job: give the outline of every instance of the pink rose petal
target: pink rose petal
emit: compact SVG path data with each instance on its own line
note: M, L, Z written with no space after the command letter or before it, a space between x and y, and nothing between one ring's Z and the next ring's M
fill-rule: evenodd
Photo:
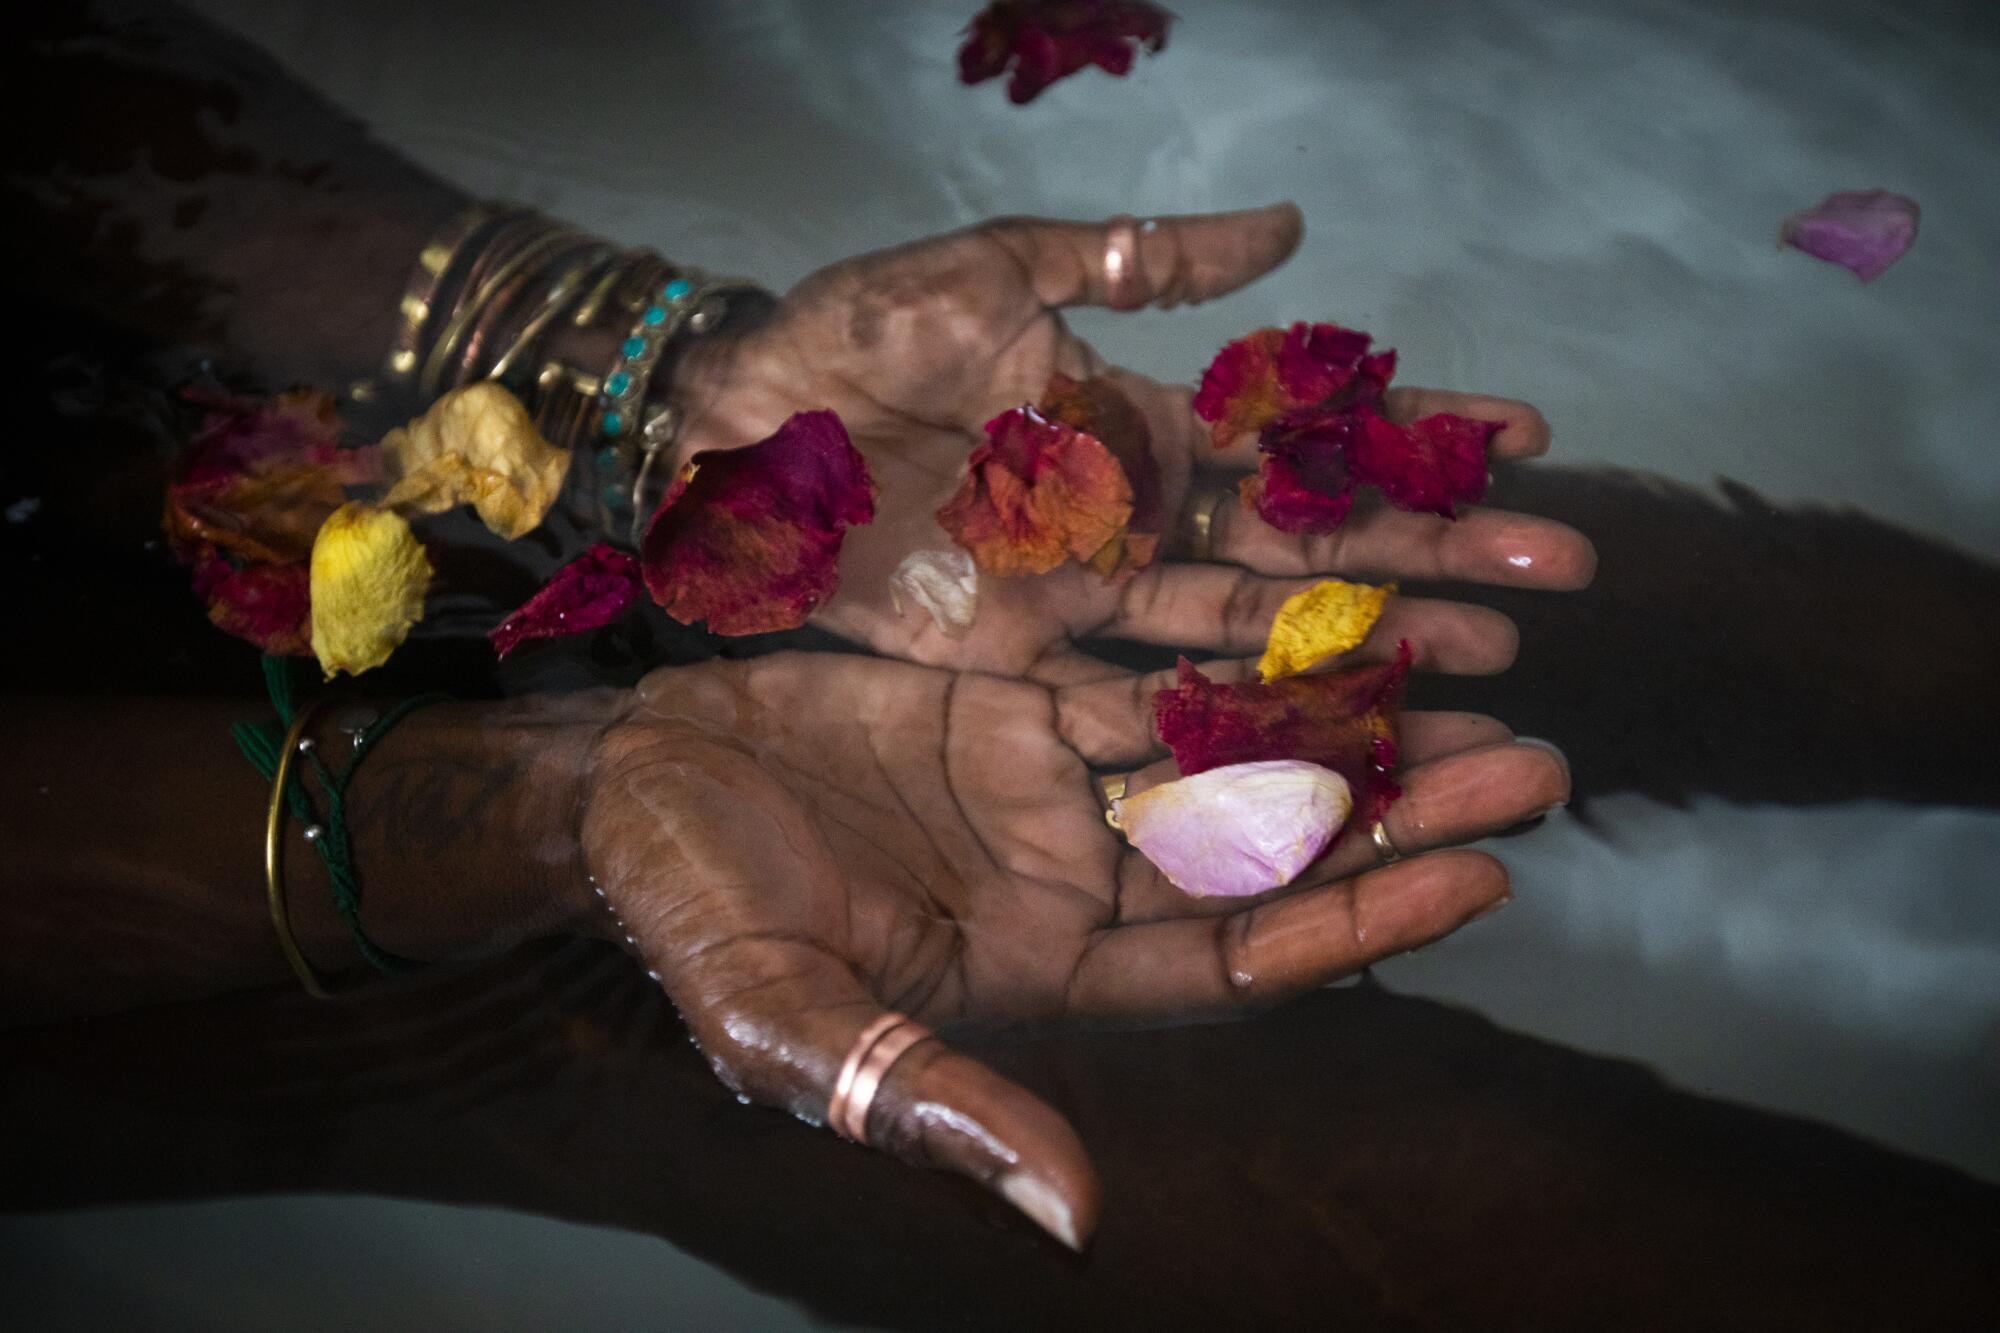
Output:
M1342 775L1319 765L1295 760L1249 762L1215 768L1162 785L1118 802L1117 811L1128 841L1148 857L1176 887L1196 896L1247 896L1290 884L1327 846L1352 811L1351 791Z
M1815 207L1790 216L1783 224L1780 241L1816 257L1849 268L1863 282L1872 281L1898 260L1917 238L1919 206L1908 197L1879 190L1835 192Z

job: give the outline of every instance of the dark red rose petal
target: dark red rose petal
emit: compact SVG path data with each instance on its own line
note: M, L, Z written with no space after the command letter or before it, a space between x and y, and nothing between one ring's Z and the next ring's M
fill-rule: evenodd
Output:
M1028 103L1049 85L1092 65L1120 77L1128 72L1140 46L1153 53L1163 50L1172 16L1157 5L1140 0L996 0L972 20L957 56L962 82L973 85L1013 69L1007 96L1016 103Z
M216 626L274 656L311 656L310 581L308 564L255 564L239 568L212 552L198 561L194 576L195 591L207 604L209 618Z
M678 478L651 520L642 546L641 562L648 591L671 616L685 624L703 619L716 634L743 635L798 627L839 588L837 560L846 528L873 519L875 488L865 463L834 412L795 413L768 439L752 446L699 456L693 477Z
M1350 417L1305 410L1266 428L1258 446L1263 455L1259 473L1242 484L1242 496L1271 526L1288 533L1326 533L1337 528L1351 510L1354 489L1345 452L1355 424Z
M1402 792L1394 777L1402 693L1411 660L1411 648L1405 640L1392 663L1331 673L1287 676L1269 684L1253 681L1217 685L1184 658L1179 663L1179 685L1154 695L1155 723L1162 741L1170 747L1183 777L1235 763L1288 759L1320 764L1340 773L1352 787L1355 805L1347 827L1368 828Z
M1362 417L1347 443L1347 464L1355 482L1377 486L1393 506L1409 511L1434 513L1447 518L1455 517L1457 504L1475 502L1483 497L1488 483L1487 448L1500 424L1440 413L1403 426L1375 414Z
M1333 324L1296 322L1287 331L1268 327L1225 345L1207 369L1192 404L1198 417L1211 423L1212 443L1225 449L1243 435L1254 434L1289 418L1310 421L1357 407L1371 407L1380 400L1395 369L1395 352L1367 353L1371 336Z
M620 618L637 600L645 584L638 559L601 542L558 571L535 595L488 633L499 657L504 659L526 640L567 636L599 629Z
M936 512L939 524L955 543L970 553L980 570L1001 575L1044 574L1070 558L1088 562L1126 529L1133 512L1133 488L1119 462L1105 443L1031 407L1003 413L986 424L987 440L972 453L961 489Z

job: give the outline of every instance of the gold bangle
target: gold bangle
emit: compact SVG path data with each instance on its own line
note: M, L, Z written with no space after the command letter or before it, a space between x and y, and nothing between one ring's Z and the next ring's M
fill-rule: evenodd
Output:
M542 308L526 322L509 347L495 360L486 377L504 381L508 372L532 347L551 324L558 319L583 288L614 253L609 246L597 245L555 278L543 300Z
M420 394L427 400L437 396L439 381L455 347L490 300L513 277L535 261L576 238L577 233L549 223L549 229L525 243L485 278L481 286L460 304L426 357L419 385Z
M464 247L504 211L492 203L477 203L456 214L422 249L398 305L400 321L382 372L382 382L399 386L411 380L419 364L418 344L446 278ZM349 396L359 402L372 401L381 387L376 381L360 380L350 387Z
M312 997L324 1000L333 998L303 954L290 927L282 871L283 828L287 785L305 728L324 700L319 700L301 709L288 730L278 756L267 817L265 844L265 865L268 909L282 952L303 989Z

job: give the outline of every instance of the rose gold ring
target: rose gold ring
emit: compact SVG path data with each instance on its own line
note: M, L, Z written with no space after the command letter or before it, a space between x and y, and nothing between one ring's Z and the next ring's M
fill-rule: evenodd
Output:
M1130 310L1145 306L1149 297L1139 255L1139 242L1142 226L1139 220L1129 215L1119 215L1106 222L1106 245L1103 263L1106 288L1106 305L1115 310Z
M866 1143L867 1117L876 1095L890 1070L911 1048L935 1035L930 1030L900 1014L890 1013L879 1018L861 1033L846 1058L829 1105L828 1124L835 1132L855 1143Z
M1371 827L1370 832L1371 839L1383 861L1388 864L1402 859L1403 855L1391 839L1382 820L1378 818Z
M838 1133L844 1133L842 1127L857 1075L863 1060L878 1041L889 1031L909 1021L903 1015L889 1011L875 1019L857 1036L840 1069L828 1108L827 1123Z

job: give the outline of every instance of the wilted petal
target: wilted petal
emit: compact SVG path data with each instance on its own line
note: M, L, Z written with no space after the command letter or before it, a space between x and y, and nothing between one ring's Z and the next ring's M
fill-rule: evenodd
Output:
M1314 763L1283 760L1244 763L1210 769L1119 801L1115 810L1126 836L1178 888L1196 896L1242 896L1264 892L1290 883L1327 847L1347 819L1353 804L1348 782L1338 773Z
M1915 241L1919 220L1919 206L1909 197L1879 190L1836 192L1815 207L1790 216L1782 226L1780 240L1818 258L1847 267L1864 282L1872 281L1893 264Z
M303 656L311 652L309 573L306 563L235 565L211 552L197 564L194 579L195 592L207 603L210 622L226 632L252 643L265 653L276 656Z
M1318 675L1294 675L1271 682L1214 683L1184 658L1179 663L1179 686L1154 695L1156 729L1184 775L1259 760L1296 759L1329 767L1346 778L1354 792L1357 821L1364 826L1376 819L1401 792L1394 779L1401 696L1412 655L1406 641L1392 663Z
M1007 93L1013 102L1026 103L1055 81L1095 64L1115 76L1128 73L1138 47L1156 53L1164 47L1172 16L1158 5L1139 0L996 0L972 20L958 54L960 78L972 85L1014 69Z
M1434 513L1447 518L1455 517L1457 503L1475 502L1483 497L1488 483L1487 448L1500 424L1441 413L1402 426L1378 415L1364 415L1348 439L1347 464L1355 482L1377 486L1392 505L1407 511Z
M1327 579L1287 599L1281 606L1271 628L1258 672L1265 683L1303 671L1325 658L1349 651L1362 643L1380 615L1394 585L1374 586Z
M1226 449L1241 436L1259 433L1297 414L1291 425L1301 426L1356 406L1370 406L1379 400L1394 372L1394 351L1369 355L1370 335L1333 324L1297 322L1288 329L1264 328L1226 345L1206 369L1192 406L1199 417L1211 423L1212 444Z
M535 595L488 633L497 653L503 660L525 640L567 636L602 628L622 616L637 600L644 586L638 559L601 542L558 571Z
M1058 372L1053 375L1039 408L1042 413L1104 443L1123 471L1132 494L1131 515L1124 528L1088 559L1094 569L1109 580L1144 569L1155 557L1168 520L1159 465L1152 446L1151 431L1142 412L1112 380L1101 376L1079 381Z
M1286 533L1323 533L1335 530L1348 515L1353 501L1353 483L1347 462L1346 445L1356 426L1351 417L1333 414L1283 420L1264 429L1259 448L1263 455L1258 474L1241 483L1242 498L1270 525Z
M172 550L189 564L211 551L224 551L240 561L281 563L305 561L320 523L345 500L345 487L372 479L376 465L375 451L339 448L340 422L331 399L322 394L292 393L269 399L207 397L207 417L182 451L167 489L164 531Z
M542 437L521 401L496 381L483 381L446 393L419 418L385 436L380 446L400 477L383 503L406 513L437 513L461 503L471 503L489 530L512 541L537 527L559 494L570 463L570 452L554 448Z
M928 613L937 629L948 637L960 638L969 630L977 610L977 572L969 553L957 550L915 551L901 561L889 580L893 608L901 616L905 596Z
M1042 574L1072 558L1087 562L1124 529L1132 516L1133 490L1116 458L1102 441L1028 407L1003 413L986 424L987 441L972 452L962 488L937 513L938 522L957 544L970 552L979 569L999 575Z
M328 679L341 670L356 674L382 664L402 642L413 624L422 616L425 591L432 573L432 566L405 519L396 512L350 501L327 519L314 543L311 560L311 645Z
M702 620L717 634L739 635L795 628L839 588L838 556L847 527L873 520L875 488L862 455L853 447L839 417L829 410L795 413L770 438L748 447L703 455L673 484L650 522L640 553L646 584L654 599L681 624Z

